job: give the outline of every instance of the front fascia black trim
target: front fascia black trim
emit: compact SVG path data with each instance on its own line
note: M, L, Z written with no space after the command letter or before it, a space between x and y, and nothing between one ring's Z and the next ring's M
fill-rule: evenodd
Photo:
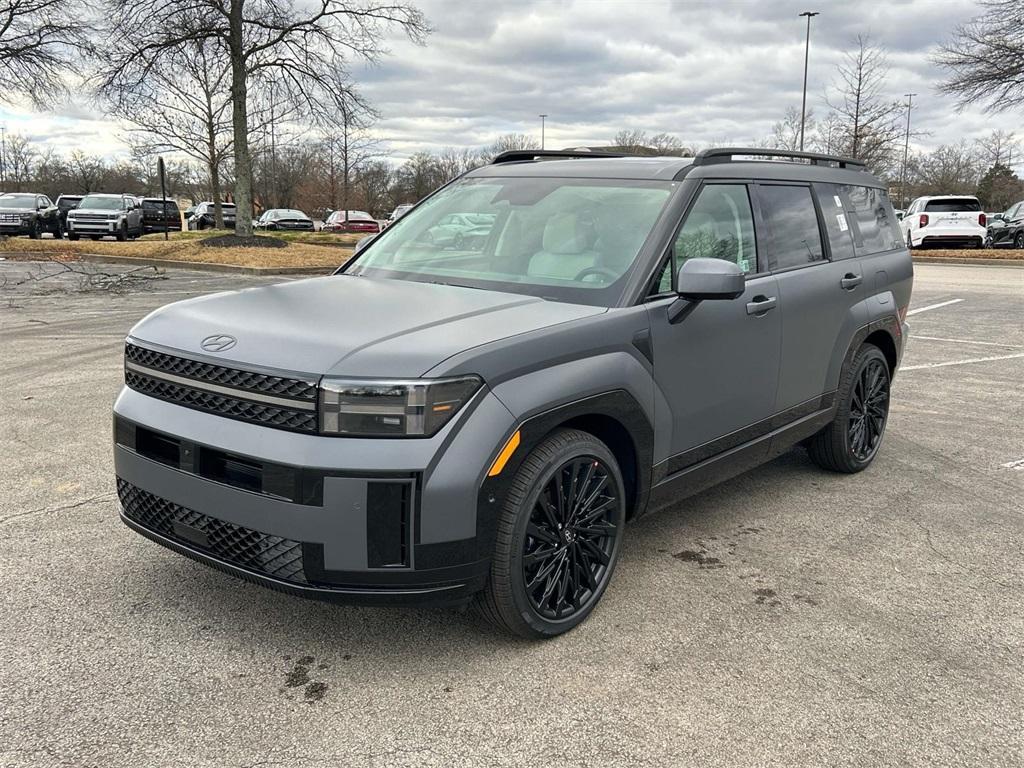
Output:
M465 603L477 591L482 588L486 575L485 563L477 565L474 573L463 573L469 578L459 578L454 573L450 574L456 581L430 584L431 575L412 571L407 574L420 576L422 581L418 584L411 579L407 583L369 586L301 586L263 575L218 559L164 536L136 523L121 513L122 522L136 532L156 543L196 561L236 577L274 590L301 597L331 602L370 605L414 604L418 605L431 604L443 605Z

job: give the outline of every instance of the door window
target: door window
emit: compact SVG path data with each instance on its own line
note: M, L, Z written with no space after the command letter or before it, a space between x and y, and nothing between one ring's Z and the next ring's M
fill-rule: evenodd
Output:
M770 270L779 270L821 261L824 255L817 215L809 186L759 185L758 190L762 213L767 224L769 249L768 262Z
M736 264L747 274L757 272L757 261L753 219L747 187L741 184L709 184L702 189L675 241L674 249L677 265L690 258L715 258L730 261Z
M839 185L819 183L814 183L814 190L824 221L827 234L830 244L831 256L833 260L840 260L855 257L853 231L850 223L853 213L848 209Z

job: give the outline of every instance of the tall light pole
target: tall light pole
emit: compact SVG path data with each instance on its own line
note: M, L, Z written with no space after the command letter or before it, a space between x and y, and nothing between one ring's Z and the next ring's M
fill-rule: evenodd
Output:
M819 15L819 12L813 12L805 11L798 15L801 17L807 17L806 37L805 48L805 62L803 80L803 85L799 147L800 151L804 151L805 120L806 118L806 102L808 71L809 57L809 41L811 20L814 16Z
M909 140L911 118L912 100L916 93L903 94L908 98L907 107L907 117L905 139L901 179L901 206L905 211L908 201L906 192L907 180Z
M541 138L541 149L543 150L545 147L545 123L547 114L540 114L541 122L542 133Z

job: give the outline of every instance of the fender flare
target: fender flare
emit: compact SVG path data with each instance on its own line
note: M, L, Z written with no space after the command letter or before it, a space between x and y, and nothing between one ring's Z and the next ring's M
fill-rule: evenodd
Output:
M478 494L477 537L481 557L489 557L492 553L498 512L511 484L524 460L543 439L561 425L588 418L609 418L623 428L632 442L634 487L626 489L631 497L631 519L638 517L646 509L652 481L654 429L640 405L630 393L621 388L593 395L545 409L539 409L519 421L504 435L495 447L486 465L488 470L516 431L520 436L519 443L499 474L494 476L485 475ZM631 468L621 467L624 477Z

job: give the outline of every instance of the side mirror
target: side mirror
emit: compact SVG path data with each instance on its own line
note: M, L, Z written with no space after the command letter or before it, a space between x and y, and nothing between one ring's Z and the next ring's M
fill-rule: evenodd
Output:
M357 242L354 248L353 255L354 256L358 254L368 246L369 246L372 241L376 239L376 235L370 235L363 238Z
M996 213L991 217L993 221L1004 221L1005 217L1003 213Z
M745 275L738 265L732 262L713 258L693 258L684 262L677 275L676 291L680 298L693 302L707 300L732 300L742 295L745 289Z

